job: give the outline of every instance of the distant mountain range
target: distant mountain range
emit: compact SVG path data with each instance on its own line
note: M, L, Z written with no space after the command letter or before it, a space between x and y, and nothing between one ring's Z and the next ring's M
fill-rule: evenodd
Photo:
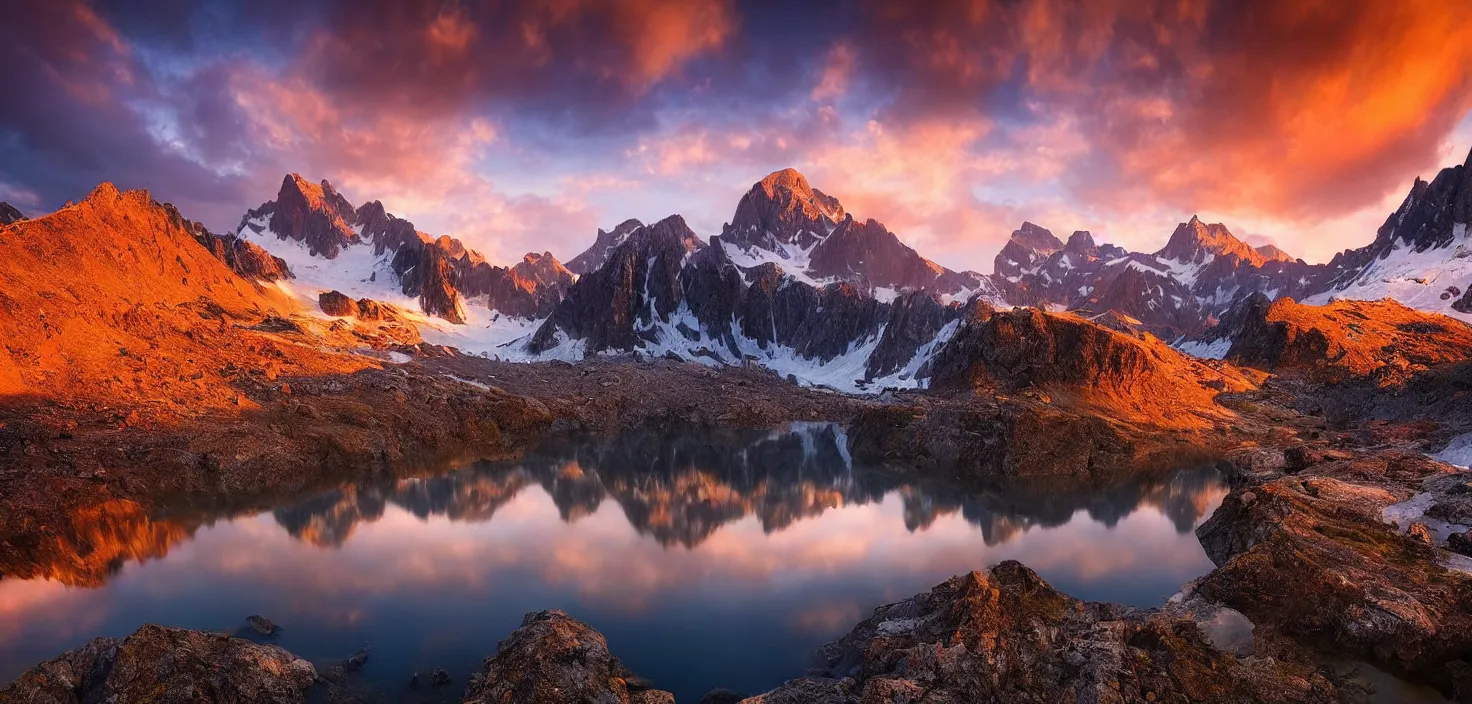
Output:
M528 254L512 266L496 266L455 238L424 234L374 200L355 207L329 184L287 175L274 199L246 213L234 234L217 235L189 222L197 240L240 275L274 284L314 306L324 294L342 293L330 300L371 299L400 306L424 330L426 340L507 359L577 359L597 353L634 353L724 364L757 363L805 382L843 389L925 386L932 361L962 322L997 307L1032 306L1070 312L1131 334L1149 333L1194 353L1213 356L1222 352L1220 320L1253 294L1322 304L1334 299L1395 298L1410 306L1472 320L1472 162L1445 169L1430 183L1417 179L1403 204L1366 247L1344 251L1328 264L1308 264L1271 245L1252 248L1219 223L1181 222L1160 251L1139 254L1074 231L1065 242L1041 226L1024 222L996 256L993 274L949 270L922 256L875 220L859 218L792 168L769 174L743 195L730 222L706 242L676 214L650 225L631 219L598 234L590 247L563 265L550 252ZM0 223L23 218L14 208L0 203Z

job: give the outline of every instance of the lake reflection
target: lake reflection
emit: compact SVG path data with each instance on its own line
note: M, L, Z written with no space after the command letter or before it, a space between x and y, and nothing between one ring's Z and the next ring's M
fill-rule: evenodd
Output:
M562 441L514 463L484 463L444 476L351 485L262 513L222 516L184 507L149 517L125 501L85 511L49 545L15 564L0 564L0 681L97 635L125 635L146 621L211 630L234 627L249 613L263 613L288 629L277 642L305 658L322 661L344 657L368 640L375 646L364 675L392 693L401 691L411 670L445 665L460 686L528 611L559 607L601 629L616 654L685 702L718 685L756 693L802 672L814 647L845 632L876 605L910 596L952 575L1007 559L1021 559L1062 590L1083 598L1155 605L1212 567L1192 532L1226 494L1213 470L1187 470L1110 490L971 494L851 466L837 427L800 424L770 432L664 435L646 431L581 442Z

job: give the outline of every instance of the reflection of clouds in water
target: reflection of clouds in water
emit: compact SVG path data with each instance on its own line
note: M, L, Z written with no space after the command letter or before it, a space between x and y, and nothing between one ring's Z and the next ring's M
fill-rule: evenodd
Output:
M424 520L393 506L379 520L361 526L352 540L340 548L325 549L289 538L264 515L200 531L195 540L160 563L123 575L159 597L194 588L189 580L208 574L261 583L284 583L304 598L303 609L328 609L366 595L427 595L437 590L473 590L493 587L499 571L514 569L534 574L550 584L571 586L588 598L640 609L667 593L698 587L720 591L796 588L806 583L862 573L968 571L1006 559L1021 559L1042 573L1068 574L1086 583L1149 565L1152 570L1196 567L1203 558L1199 547L1173 530L1170 519L1153 508L1139 510L1108 528L1081 515L1060 527L1022 531L1005 544L985 547L975 527L956 515L937 516L923 531L903 530L903 500L894 492L880 503L836 508L819 519L799 522L768 535L753 516L726 524L693 549L667 548L633 530L614 506L606 506L570 526L545 492L528 490L515 497L493 522L460 523L437 515Z
M148 540L128 542L126 524L98 533L136 553L161 556L144 563L125 561L102 589L76 590L51 581L0 579L0 653L14 650L26 634L47 633L46 643L68 642L136 619L129 609L186 602L206 594L233 609L260 594L272 595L271 616L279 622L309 622L327 628L370 628L397 613L427 611L425 628L454 615L435 606L499 609L508 598L543 609L571 605L656 623L671 609L713 609L737 615L758 602L792 634L837 634L880 603L903 599L954 574L1017 558L1084 599L1096 592L1149 604L1211 567L1191 530L1226 494L1212 472L1189 472L1101 491L973 494L858 471L811 438L763 434L761 442L734 453L725 445L615 438L512 464L486 464L452 475L346 487L263 513L220 520L210 516L136 521ZM77 559L56 553L35 574L62 574ZM1145 584L1144 598L1117 585ZM159 530L175 520L179 530Z

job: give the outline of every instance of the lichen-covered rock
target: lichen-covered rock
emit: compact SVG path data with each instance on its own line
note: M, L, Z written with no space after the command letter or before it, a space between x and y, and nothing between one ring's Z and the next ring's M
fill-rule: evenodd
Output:
M278 647L212 633L145 625L124 640L101 638L28 670L0 693L0 701L51 704L106 702L110 704L176 704L214 702L255 702L293 704L307 701L306 693L317 677L313 665Z
M604 637L595 630L560 611L542 611L528 614L519 628L500 644L497 654L485 661L482 671L473 678L462 700L464 704L673 704L673 697L667 692L636 686L637 680L609 650Z
M1335 459L1295 470L1295 474L1255 482L1246 477L1197 532L1207 553L1219 567L1200 582L1196 593L1240 611L1253 621L1336 655L1366 660L1421 681L1449 688L1455 671L1463 669L1472 653L1472 576L1443 566L1453 556L1435 547L1429 530L1412 528L1422 515L1416 511L1396 511L1403 533L1388 521L1386 509L1419 495L1427 516L1454 509L1466 480L1445 465L1415 454L1386 453L1351 459Z
M814 675L790 682L775 690L744 701L749 704L896 702L1044 703L1059 702L1275 702L1338 702L1336 687L1310 667L1262 656L1242 658L1214 647L1191 618L1074 599L1058 592L1022 564L1009 560L987 571L957 576L921 595L879 608L843 638L818 650L820 668Z

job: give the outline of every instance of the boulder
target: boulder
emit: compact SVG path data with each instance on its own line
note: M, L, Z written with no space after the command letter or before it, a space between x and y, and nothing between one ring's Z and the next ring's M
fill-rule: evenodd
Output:
M500 644L496 655L486 660L480 673L472 679L462 700L462 704L565 704L640 704L673 703L673 697L667 692L638 687L635 678L609 650L604 637L592 628L560 611L542 611L528 614L519 628Z
M1433 546L1435 539L1416 513L1397 509L1394 517L1407 532L1402 534L1390 521L1385 509L1424 493L1425 515L1437 515L1444 504L1456 505L1466 478L1422 455L1393 453L1331 460L1257 483L1247 477L1197 531L1207 554L1219 567L1198 583L1197 594L1240 611L1251 620L1342 658L1368 660L1387 670L1449 690L1454 674L1465 668L1472 649L1472 575L1445 567L1450 554Z
M896 702L901 701L1000 703L1025 702L1304 702L1334 702L1341 698L1334 686L1310 667L1262 656L1243 658L1213 646L1196 622L1187 617L1074 599L1058 592L1024 565L1008 560L986 571L957 576L911 599L879 607L845 637L818 649L818 667L810 676L789 682L771 692L744 700L748 704Z
M307 691L317 678L314 666L278 647L211 633L146 624L125 639L101 638L28 670L0 693L0 701L31 702L137 704L157 702L250 702L296 704L307 701Z
M323 312L329 315L343 317L357 317L360 311L358 304L351 298L337 291L333 290L319 294L319 306Z

